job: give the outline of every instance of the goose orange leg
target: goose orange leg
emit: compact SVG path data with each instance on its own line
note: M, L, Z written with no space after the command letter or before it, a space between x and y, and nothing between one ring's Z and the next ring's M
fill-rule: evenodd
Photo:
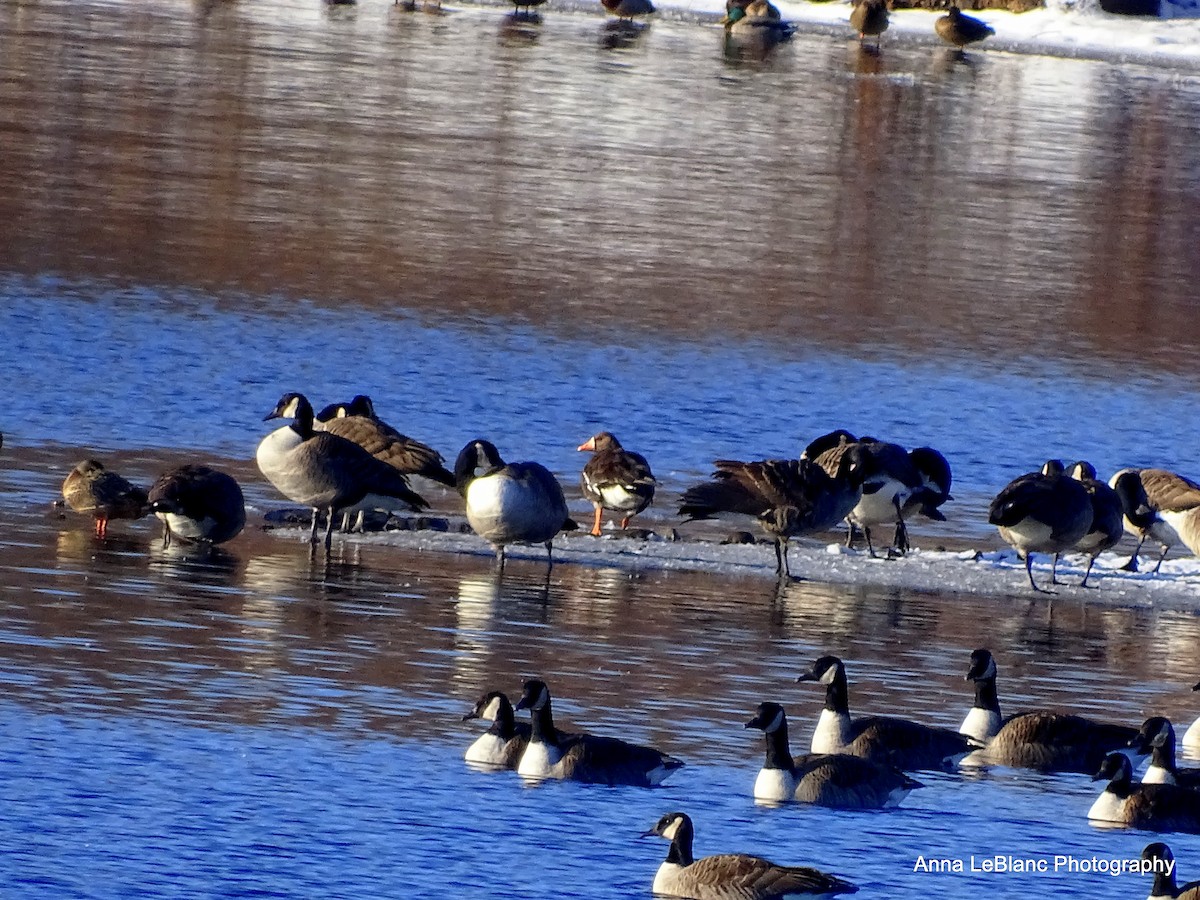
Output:
M590 533L594 536L601 536L601 528L602 508L596 505L595 510L594 523Z

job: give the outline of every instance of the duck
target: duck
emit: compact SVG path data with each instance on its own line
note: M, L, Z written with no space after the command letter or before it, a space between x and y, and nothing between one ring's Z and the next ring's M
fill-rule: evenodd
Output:
M1152 842L1145 847L1140 858L1151 866L1150 870L1154 875L1154 880L1147 900L1200 900L1200 881L1193 881L1181 886L1177 884L1175 857L1168 845L1162 842Z
M777 803L795 800L833 808L852 809L875 809L897 806L911 790L924 786L895 769L847 754L812 754L793 759L789 748L786 712L778 703L766 702L760 704L754 717L744 727L764 731L766 758L754 785L755 800Z
M934 727L894 717L871 716L852 719L849 710L847 677L843 661L835 656L824 656L815 661L811 670L798 676L797 682L813 681L826 686L825 705L812 736L811 752L815 754L846 753L902 770L945 770L954 766L971 752L982 748L982 742L947 728Z
M67 505L76 512L91 514L95 521L95 536L101 538L107 537L108 522L113 519L137 520L148 513L147 492L106 467L97 459L87 459L76 465L63 482L62 495Z
M1138 538L1137 547L1124 568L1130 571L1138 571L1137 556L1146 538L1151 536L1161 544L1161 554L1152 572L1157 573L1171 547L1183 543L1193 555L1200 554L1200 484L1167 470L1154 468L1140 469L1126 468L1116 472L1109 482L1121 499L1124 511L1124 529Z
M1150 755L1150 762L1140 781L1146 784L1172 784L1193 789L1200 789L1200 768L1179 768L1176 763L1176 739L1173 727L1169 719L1156 715L1145 720L1141 728L1128 745L1141 753Z
M1088 556L1087 567L1080 586L1085 588L1096 558L1099 554L1117 545L1123 534L1123 504L1116 491L1106 483L1098 479L1095 468L1089 462L1081 460L1072 465L1068 474L1075 480L1080 482L1088 493L1092 504L1092 523L1088 531L1076 544L1074 549Z
M521 757L529 743L531 728L530 723L516 723L514 707L505 693L493 690L485 693L478 699L472 710L463 716L463 721L478 719L491 721L491 726L468 747L464 757L467 762L498 769L516 770Z
M997 692L997 668L993 654L986 648L973 650L965 679L975 684L975 701L958 731L986 745L983 750L968 757L964 762L971 765L997 765L1031 769L1045 773L1055 772L1094 773L1108 753L1130 746L1138 731L1133 727L1095 721L1081 716L1042 710L1023 712L1003 718Z
M246 518L243 491L232 476L204 465L186 464L162 473L152 486L148 495L149 508L163 524L163 547L169 546L172 539L214 545L224 543L235 537L243 530Z
M409 488L406 478L394 468L378 460L359 445L338 435L315 430L312 406L303 394L291 392L284 394L274 408L264 419L291 418L291 423L268 434L258 445L255 459L260 471L286 498L312 508L310 543L316 544L319 513L324 511L327 516L324 544L326 551L330 549L333 523L336 512L356 504L369 494L395 498L414 510L426 509L429 503Z
M1108 779L1109 783L1092 805L1088 813L1089 820L1153 831L1173 831L1200 834L1200 792L1170 784L1140 784L1132 781L1132 763L1124 753L1111 753L1106 756L1099 770L1093 777L1093 781Z
M533 780L557 779L609 785L656 786L684 765L682 761L658 750L611 737L579 733L567 734L556 729L553 721L550 691L541 679L530 679L524 682L522 695L515 707L516 710L530 710L531 729L528 747L520 758L517 771L522 777Z
M857 0L850 15L850 24L859 35L860 44L870 35L876 37L876 47L880 45L882 33L889 27L889 13L886 0Z
M795 25L782 20L779 10L768 0L734 0L727 4L727 13L720 21L726 31L727 36L736 40L743 45L747 40L768 47L790 39L795 31Z
M744 854L722 854L696 859L693 854L694 826L690 817L684 812L671 812L662 816L652 828L641 837L659 836L671 842L665 861L658 867L651 889L655 895L703 900L774 900L787 897L827 897L856 893L858 888L850 882L810 867L781 866L761 857Z
M832 477L822 467L806 459L744 462L717 459L711 481L690 487L685 491L679 511L688 521L708 518L721 512L741 513L756 517L764 531L774 539L777 576L791 577L787 556L788 540L792 537L828 530L844 518L847 493L853 493L862 484L861 453L854 447L840 458Z
M580 484L583 495L593 505L595 513L591 534L598 537L601 533L601 519L604 509L622 513L620 529L627 529L632 518L646 509L653 500L657 483L646 459L641 454L624 449L616 437L609 432L601 431L576 448L580 452L592 452L592 456L583 467Z
M503 570L506 545L513 543L542 543L546 546L548 564L552 566L552 541L559 532L576 530L579 526L569 516L566 501L560 484L550 471L536 462L505 463L494 444L481 438L464 445L455 462L456 485L465 502L468 521L474 531L493 545L498 564Z
M1039 588L1032 576L1032 554L1036 552L1054 554L1050 582L1057 585L1056 568L1060 554L1075 547L1091 529L1093 510L1091 498L1080 481L1065 476L1065 467L1060 460L1048 460L1040 472L1022 475L1011 482L996 495L989 508L989 523L997 527L1002 538L1017 550L1018 555L1024 562L1031 587L1038 592L1049 593L1047 589Z
M601 4L607 12L618 17L618 19L632 21L635 17L653 14L656 10L651 0L601 0Z
M1189 727L1184 734L1182 742L1184 748L1189 751L1200 756L1200 716ZM1191 689L1194 691L1200 691L1200 681Z
M967 45L981 41L995 33L993 28L981 20L964 14L956 5L951 5L946 14L935 21L935 31L943 40L961 49Z

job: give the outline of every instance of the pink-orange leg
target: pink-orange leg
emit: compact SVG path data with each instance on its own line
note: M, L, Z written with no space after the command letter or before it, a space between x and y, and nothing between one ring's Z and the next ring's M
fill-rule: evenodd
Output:
M106 537L107 527L107 517L97 517L95 525L95 533L96 537L102 538Z
M594 523L590 533L594 536L601 536L601 528L602 508L596 505L595 510Z
M622 517L620 529L625 530L629 527L629 523L633 515Z

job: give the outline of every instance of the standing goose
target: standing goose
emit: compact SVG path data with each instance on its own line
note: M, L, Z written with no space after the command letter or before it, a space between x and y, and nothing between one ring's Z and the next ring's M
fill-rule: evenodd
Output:
M472 743L465 753L465 761L493 768L515 770L529 742L531 727L528 723L516 723L513 706L506 695L498 691L490 691L481 696L471 711L463 716L463 721L478 719L490 720L492 724L487 731Z
M240 533L245 525L245 509L243 493L236 480L227 474L202 465L189 464L175 468L161 475L152 486L148 496L149 508L163 524L163 547L169 546L172 537L189 542L202 542L215 545L226 542Z
M703 900L771 900L788 897L827 897L858 892L855 885L811 867L780 866L763 858L744 854L722 854L696 859L693 855L694 827L689 815L674 811L661 817L654 827L641 836L659 836L671 841L666 860L658 867L651 890L655 895Z
M1104 482L1097 479L1095 467L1085 461L1078 461L1070 469L1070 477L1082 484L1090 497L1092 506L1092 522L1088 532L1075 544L1075 549L1088 556L1088 565L1080 585L1085 587L1097 555L1114 546L1123 535L1123 504L1116 491Z
M1003 718L997 692L997 668L993 655L982 647L972 652L970 666L965 678L975 684L974 704L960 727L960 732L986 745L985 749L969 757L967 762L1033 769L1042 772L1095 773L1108 753L1128 747L1137 734L1136 728L1094 721L1080 716L1040 710L1024 712Z
M1034 583L1031 569L1033 552L1053 553L1054 557L1050 584L1057 584L1056 567L1060 553L1074 547L1090 530L1092 519L1092 501L1087 491L1080 482L1065 476L1062 461L1049 460L1040 472L1023 475L1012 481L992 501L989 511L989 523L997 526L1001 537L1017 550L1019 558L1024 561L1030 584L1035 591L1048 592Z
M785 710L778 704L765 702L758 707L757 714L744 727L764 731L766 759L755 781L754 796L756 800L779 803L795 800L833 808L852 809L876 809L898 805L911 790L923 786L896 769L847 754L810 754L794 760L790 753Z
M917 513L933 521L945 521L946 517L939 508L953 498L950 493L952 474L950 466L943 454L931 447L919 447L909 451L909 458L921 481L921 485L914 490L903 506L901 522L897 526L897 532L892 545L902 553L909 550L906 527L901 535L905 521Z
M560 531L577 529L577 524L570 518L561 486L550 471L536 462L504 463L494 445L485 440L475 440L465 446L455 462L456 485L465 500L468 521L474 531L493 545L500 568L504 566L506 545L512 543L544 543L548 556L548 564L552 566L552 540Z
M139 519L147 513L147 493L117 474L106 469L102 463L94 459L88 459L78 464L68 475L62 484L62 495L68 506L76 512L89 513L95 518L95 536L102 538L107 535L107 526L110 519Z
M928 726L899 718L874 716L852 719L849 711L847 678L843 662L835 656L823 656L815 662L811 671L800 675L797 682L812 681L826 685L825 705L813 734L811 749L814 754L846 753L903 770L931 769L944 770L956 764L971 751L982 747L982 743L950 729Z
M314 430L312 406L302 394L286 393L264 420L291 418L293 422L268 434L259 444L255 457L260 471L286 498L312 508L311 543L316 543L318 518L321 511L325 511L327 519L324 541L326 551L330 549L333 523L336 512L357 503L370 493L404 500L416 511L429 505L410 489L404 476L388 465L376 459L359 445L342 437Z
M1185 749L1195 754L1200 755L1200 717L1198 717L1185 732L1182 743ZM1194 691L1200 691L1200 681L1191 689Z
M1147 900L1200 900L1200 881L1193 881L1181 886L1177 885L1175 857L1167 844L1160 842L1155 842L1146 846L1141 855L1142 860L1152 864L1154 876L1153 884Z
M1144 784L1172 784L1193 789L1200 789L1200 768L1179 768L1176 763L1175 733L1172 725L1166 717L1156 716L1146 719L1136 736L1128 744L1140 753L1150 755L1150 763L1141 779Z
M953 4L946 14L935 21L935 31L943 40L961 49L969 44L981 41L995 33L993 28L981 20L964 14Z
M1168 784L1139 784L1132 781L1132 767L1128 757L1121 753L1112 753L1106 757L1093 781L1109 779L1109 783L1088 811L1089 820L1109 824L1114 824L1154 831L1174 831L1200 834L1200 792Z
M1160 543L1162 550L1153 572L1157 572L1171 547L1179 543L1186 545L1193 555L1200 555L1200 485L1189 479L1163 469L1122 469L1114 475L1110 483L1120 497L1124 510L1124 529L1139 538L1137 547L1125 568L1137 572L1137 556L1147 536L1153 537Z
M531 730L528 748L521 757L517 770L521 776L532 779L558 779L612 785L653 786L659 784L685 763L655 749L634 744L615 738L583 734L565 734L554 727L549 689L543 681L534 679L525 682L522 696L515 708L519 710L529 709L531 717Z
M578 451L589 451L594 454L583 467L580 484L584 497L594 506L595 514L591 535L601 535L601 517L604 509L622 513L620 528L627 529L631 518L646 509L654 498L656 481L646 460L641 454L625 450L612 434L605 431L597 434L578 447Z
M887 30L889 23L889 15L886 0L857 0L850 15L850 25L859 34L860 44L869 36L874 36L876 40L876 47L880 46L882 33Z

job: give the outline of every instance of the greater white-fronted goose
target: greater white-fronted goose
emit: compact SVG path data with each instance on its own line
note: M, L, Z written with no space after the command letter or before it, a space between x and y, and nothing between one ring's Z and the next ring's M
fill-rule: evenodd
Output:
M1041 710L1022 712L1003 718L997 691L997 666L989 649L981 648L972 652L966 679L975 685L974 703L960 727L960 732L986 745L983 750L970 755L966 761L971 764L1007 766L1049 772L1095 773L1107 754L1128 747L1137 734L1137 728L1096 721L1077 715Z
M62 485L62 495L67 505L74 511L92 515L95 521L95 533L97 537L106 537L109 519L139 519L148 512L147 493L144 489L137 487L119 475L106 469L99 460L89 459L81 462L69 473Z
M935 31L944 41L961 49L969 44L981 41L995 33L993 28L978 18L963 14L957 6L952 5L944 16L938 18L935 23Z
M536 462L505 463L492 443L479 439L467 444L458 456L455 465L456 484L465 501L468 521L474 531L493 545L500 568L504 566L506 545L514 543L543 543L547 549L548 563L552 565L552 540L561 531L575 530L578 526L569 516L562 488L551 472Z
M1200 900L1200 881L1193 881L1180 886L1177 882L1176 860L1168 845L1161 842L1155 842L1145 846L1140 858L1151 865L1151 871L1154 875L1154 880L1147 900Z
M1138 571L1137 556L1146 537L1152 537L1160 543L1162 551L1153 571L1157 573L1171 547L1181 542L1194 555L1200 555L1200 485L1190 479L1162 469L1143 469L1124 469L1117 472L1109 482L1120 498L1124 509L1123 528L1138 538L1138 545L1125 567L1132 571Z
M628 529L631 518L646 509L653 500L657 483L644 456L638 453L626 450L611 433L603 430L578 447L577 451L589 451L593 454L583 468L580 482L583 495L594 506L595 514L591 534L598 537L601 533L602 510L607 509L622 514L620 529Z
M187 464L165 472L153 484L148 496L149 508L163 524L163 547L168 546L174 537L187 542L201 542L216 545L230 540L241 532L245 524L245 509L243 493L237 481L230 475L203 465Z
M463 721L478 719L489 720L491 724L487 731L473 742L465 753L465 761L490 768L515 770L529 742L531 727L528 723L517 723L513 706L505 694L498 691L490 691L481 696L471 711L463 716Z
M581 733L569 734L558 731L554 724L549 689L543 681L532 678L524 683L523 693L515 708L529 710L531 718L531 732L528 746L521 758L517 770L519 775L533 780L556 779L611 785L652 786L660 783L685 764L681 761L658 750L614 738Z
M1073 464L1069 472L1070 477L1080 482L1088 493L1092 504L1092 521L1089 530L1075 545L1075 549L1088 557L1088 565L1080 585L1085 587L1096 558L1103 552L1115 546L1123 536L1123 504L1116 491L1103 481L1097 479L1095 469L1089 462L1079 461Z
M993 499L989 511L989 523L997 527L1002 538L1017 550L1019 556L1025 563L1030 584L1035 591L1049 592L1035 584L1032 574L1032 553L1037 552L1054 554L1050 584L1057 584L1056 567L1060 554L1075 547L1088 532L1092 522L1092 503L1088 492L1080 482L1066 476L1063 464L1057 460L1049 460L1040 472L1025 474L1012 481Z
M950 729L930 726L895 717L869 716L852 719L849 710L847 678L843 662L833 655L817 659L811 670L798 676L797 682L813 681L826 686L825 704L813 734L810 751L817 754L846 753L903 770L948 770L971 752L982 747L982 743Z
M314 429L312 404L300 393L286 393L264 420L291 418L293 422L268 434L259 444L255 457L260 471L284 496L313 509L310 542L315 544L319 512L325 511L327 519L324 541L326 551L330 548L333 522L337 512L354 505L370 494L399 499L417 511L429 505L409 488L406 478L392 467L378 460L359 445L340 436Z
M642 836L659 836L671 841L665 861L658 867L651 889L655 895L703 900L774 900L789 897L830 897L858 892L853 884L810 867L781 866L761 857L744 854L722 854L696 859L693 854L694 826L689 816L681 811L663 815L652 829Z
M1106 757L1093 781L1108 779L1108 784L1090 808L1087 818L1095 822L1120 825L1153 831L1169 831L1200 834L1200 792L1170 784L1140 784L1132 781L1132 766L1128 757L1121 753L1112 753Z
M1141 779L1142 783L1154 783L1173 784L1194 789L1200 789L1200 768L1178 768L1176 761L1176 736L1172 725L1166 717L1156 716L1145 720L1141 728L1129 745L1142 754L1150 754L1150 762Z
M786 712L778 703L764 702L758 708L756 715L744 727L764 731L766 758L754 785L755 800L778 803L794 800L833 808L852 809L878 809L898 805L910 790L923 786L896 769L848 754L808 754L793 760L788 741Z

